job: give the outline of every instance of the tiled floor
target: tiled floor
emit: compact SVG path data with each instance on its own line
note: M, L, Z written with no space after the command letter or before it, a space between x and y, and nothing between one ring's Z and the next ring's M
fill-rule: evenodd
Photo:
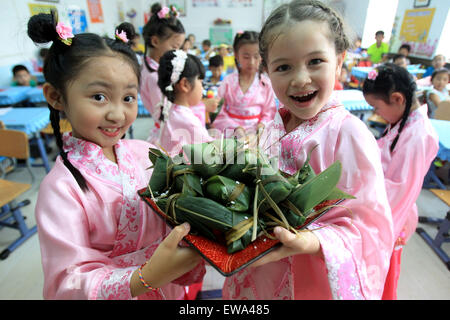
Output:
M443 263L424 241L415 233L404 249L402 259L402 271L399 282L398 299L450 299L450 272ZM13 252L6 260L0 261L0 299L42 299L43 276L38 238L37 234L29 239ZM439 217L444 217L449 207L427 190L423 189L417 202L420 216ZM32 169L37 177L31 189L19 198L22 199L29 199L32 203L21 210L26 218L27 226L35 225L34 210L39 184L46 171L41 167L37 167ZM224 278L214 268L208 267L204 283L203 290L212 290L221 288ZM151 125L151 118L139 118L134 125L134 138L146 139ZM0 252L18 237L18 231L3 228L0 232ZM31 179L27 169L18 168L6 177L11 180L19 182L30 183ZM433 238L436 233L436 227L419 223ZM450 243L445 243L443 249L450 255ZM50 156L51 160L56 153L55 149Z

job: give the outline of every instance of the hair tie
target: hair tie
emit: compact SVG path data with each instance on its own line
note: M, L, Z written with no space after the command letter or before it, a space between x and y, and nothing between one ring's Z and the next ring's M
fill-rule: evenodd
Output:
M74 36L72 32L72 27L64 24L63 22L58 22L56 26L56 31L58 35L58 39L68 46L70 46L72 43L72 39Z
M128 43L129 40L128 40L126 32L123 30L119 33L117 29L115 32L115 38L124 42L124 43Z
M187 53L182 50L175 50L174 53L174 57L171 61L172 67L173 65L173 70L171 76L171 83L166 87L166 91L173 91L173 85L177 83L180 77L180 76L184 69L185 64L187 57Z

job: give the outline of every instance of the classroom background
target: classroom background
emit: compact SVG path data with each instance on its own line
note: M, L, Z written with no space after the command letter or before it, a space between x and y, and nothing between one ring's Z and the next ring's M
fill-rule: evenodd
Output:
M70 22L74 33L91 32L112 37L116 26L125 21L132 23L140 33L149 18L150 6L156 1L148 0L2 0L0 18L1 41L0 52L0 125L0 190L0 299L42 299L43 276L34 215L34 207L40 182L51 168L58 153L49 124L48 113L41 86L44 82L40 52L45 46L36 46L27 36L27 21L31 15L57 8L61 20ZM347 52L343 74L334 89L346 108L364 121L377 138L387 124L375 114L362 95L361 86L371 69L379 63L396 60L403 46L409 49L405 56L408 71L417 78L419 100L425 104L427 93L432 87L429 75L424 77L433 65L433 59L440 54L444 56L444 67L449 68L450 48L450 2L446 0L323 0L342 13L353 34L356 46ZM425 179L421 194L417 202L420 217L417 231L404 249L398 299L450 299L450 264L449 260L450 190L450 102L446 100L432 121L439 135L440 150ZM224 75L235 71L232 44L235 34L243 30L259 31L270 12L285 0L161 0L162 5L174 5L180 13L180 19L186 30L186 36L193 34L195 39L186 50L199 56L208 70L209 57L222 54L225 64ZM197 299L220 299L223 277L210 267ZM138 118L129 133L129 138L147 140L150 116L139 100ZM380 30L384 32L384 41L390 49L381 56L381 61L372 61L369 48L375 43L375 33ZM23 65L28 69L33 83L19 87L14 81L12 68L16 65ZM24 132L22 143L3 133L11 130ZM144 43L142 36L136 39L136 53L142 57ZM7 182L18 182L26 186L14 193ZM27 145L28 154L18 150L23 145Z

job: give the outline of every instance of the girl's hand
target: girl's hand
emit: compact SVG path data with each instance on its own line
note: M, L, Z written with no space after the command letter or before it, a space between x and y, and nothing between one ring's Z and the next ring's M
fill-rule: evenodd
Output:
M251 265L251 267L257 267L265 264L270 262L274 262L283 259L283 258L299 254L321 254L319 239L314 235L314 233L308 230L303 230L299 232L299 236L289 231L284 228L277 226L274 230L275 237L281 241L283 245L277 249L272 251Z
M217 109L218 105L220 101L220 98L216 97L214 98L207 98L203 99L203 102L205 106L205 110L208 112L215 112Z
M178 278L191 270L201 262L201 256L193 249L189 247L179 247L178 244L188 234L190 227L187 222L174 228L164 240L160 244L146 265L142 269L142 275L145 281L154 288L158 288L163 286ZM131 283L131 292L134 297L147 291L138 278L138 271L136 270L132 276Z

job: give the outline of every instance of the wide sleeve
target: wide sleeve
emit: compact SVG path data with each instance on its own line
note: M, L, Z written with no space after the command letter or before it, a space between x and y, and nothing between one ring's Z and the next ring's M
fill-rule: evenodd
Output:
M82 192L75 183L73 179L53 179L48 175L41 184L35 211L39 237L44 275L44 289L43 293L45 299L96 299L103 281L108 277L121 280L115 283L117 296L113 298L131 299L129 281L132 271L136 268L117 268L113 262L103 251L93 248L90 243L89 233L92 231L81 200ZM70 176L69 172L65 173Z
M336 160L340 160L342 164L342 175L337 187L353 196L357 199L346 200L338 207L332 209L310 228L319 239L332 295L334 299L381 299L385 280L393 247L393 227L391 213L386 194L379 150L374 138L361 121L355 118L347 117L338 133L336 146L324 146L328 150L333 150L334 155L325 157L324 162L326 167Z
M265 100L262 106L261 113L260 123L264 124L265 126L273 120L277 111L275 99L275 95L270 81L267 77L264 82L264 86L263 87L265 91Z
M391 154L391 158L385 174L385 184L389 202L392 210L394 225L394 234L397 238L409 219L417 219L417 217L411 216L411 211L421 191L424 177L430 167L431 163L435 157L439 148L437 137L424 131L425 125L423 121L417 121L414 127L409 128L401 133L397 144L394 150Z

